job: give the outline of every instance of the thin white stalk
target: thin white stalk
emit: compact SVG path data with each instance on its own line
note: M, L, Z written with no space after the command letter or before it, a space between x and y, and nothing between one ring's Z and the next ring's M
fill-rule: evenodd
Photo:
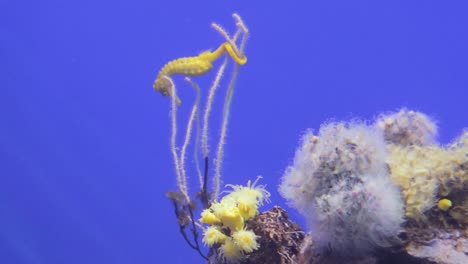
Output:
M188 201L190 201L187 190L187 188L183 181L181 171L180 162L177 153L176 145L177 127L177 97L175 85L170 78L164 76L167 80L171 82L172 89L171 104L171 113L170 111L171 119L171 127L172 127L170 144L171 150L173 157L177 183L180 191Z
M216 76L210 88L206 105L204 113L203 121L202 134L201 140L202 142L202 146L203 156L204 158L208 157L209 151L208 136L209 122L209 118L211 111L214 99L214 96L216 91L219 86L220 81L223 75L228 61L229 60L226 56L222 64L217 72Z
M213 180L213 186L214 190L213 191L214 197L217 201L220 191L220 184L221 172L222 164L224 156L224 149L225 141L229 118L230 111L230 107L232 100L236 80L240 67L237 63L236 65L229 84L227 93L225 99L222 124L217 150L215 162L215 174Z
M183 163L185 160L185 152L188 144L190 140L190 135L192 128L192 123L194 119L196 126L194 152L194 157L195 165L201 187L203 183L203 179L199 163L198 149L199 145L200 125L200 110L199 112L200 100L201 90L198 84L192 81L190 78L186 77L185 79L195 90L197 95L192 110L187 128L187 132L184 145L182 149L181 159ZM182 169L185 170L185 165L182 165Z
M236 82L240 67L240 65L236 64L228 86L228 90L226 95L225 100L223 111L223 117L222 124L219 141L218 143L215 164L215 174L213 180L213 189L214 199L218 199L220 191L220 187L221 169L224 156L224 148L229 118L230 112L230 108L234 91L235 84ZM241 19L239 15L235 14L232 16L237 20L237 25L244 33L241 41L241 45L239 50L239 54L243 55L248 35L248 31L245 25ZM235 38L232 42L236 41L239 34L239 30L237 31L234 37ZM220 31L221 34L229 37L225 31ZM235 47L237 45L232 45Z

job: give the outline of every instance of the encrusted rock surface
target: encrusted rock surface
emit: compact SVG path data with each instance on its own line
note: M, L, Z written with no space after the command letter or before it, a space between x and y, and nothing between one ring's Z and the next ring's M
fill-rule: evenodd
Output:
M426 225L407 223L401 233L401 246L383 249L363 257L354 259L334 256L333 252L319 253L314 248L313 237L309 234L305 234L298 225L290 220L286 211L280 207L276 206L270 210L260 214L246 222L247 227L255 232L259 237L258 241L260 245L259 249L246 256L241 264L284 264L288 263L301 264L335 263L358 264L390 264L394 263L417 264L463 264L468 263L468 231L465 225L455 225L449 222L444 225L437 221L438 217L430 216ZM216 249L211 249L209 263L226 264L230 262L219 259L216 253Z
M259 249L246 256L241 263L244 264L257 264L261 263L278 264L295 263L301 245L305 235L299 225L290 220L286 211L280 207L276 206L270 210L262 213L250 219L246 223L247 229L252 230L259 237L257 241L260 245ZM209 263L228 263L217 256L215 249L210 250Z

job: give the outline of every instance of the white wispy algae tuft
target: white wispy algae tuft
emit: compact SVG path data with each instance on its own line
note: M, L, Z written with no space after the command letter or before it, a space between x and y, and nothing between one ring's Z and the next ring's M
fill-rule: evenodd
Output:
M437 135L438 129L434 120L425 114L423 113L403 108L397 112L380 115L375 125L384 133L384 137L386 141L392 144L406 146L414 145L421 146L434 144L436 143L435 139Z
M318 247L324 250L329 249L336 254L344 256L349 255L361 255L373 250L377 247L387 247L398 243L397 236L403 221L404 211L404 206L400 196L400 190L391 181L386 163L387 151L382 132L373 126L357 122L350 123L331 123L323 125L320 129L318 136L308 132L303 138L300 146L296 153L293 164L287 168L279 188L280 192L288 201L290 205L298 209L306 218L314 241Z

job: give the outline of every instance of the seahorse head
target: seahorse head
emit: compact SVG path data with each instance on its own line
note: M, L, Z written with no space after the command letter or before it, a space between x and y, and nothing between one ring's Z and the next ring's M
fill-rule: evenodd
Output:
M174 84L170 78L166 76L159 76L155 81L153 85L153 88L157 91L158 91L164 96L173 96L174 86ZM181 100L175 94L176 98L176 102L179 106L181 104Z

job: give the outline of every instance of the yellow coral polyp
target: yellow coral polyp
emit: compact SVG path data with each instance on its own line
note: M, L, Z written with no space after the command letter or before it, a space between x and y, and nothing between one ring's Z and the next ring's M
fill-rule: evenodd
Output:
M244 219L245 220L247 220L254 216L258 213L258 207L255 201L254 201L247 199L240 199L238 203L238 208L241 215Z
M220 212L219 217L223 225L229 227L231 231L242 229L244 225L244 220L238 208L236 207L232 207L228 209L230 210L224 210L221 214Z
M212 246L215 244L220 243L224 243L228 237L220 231L220 229L216 226L209 226L204 232L203 242L207 245L211 247Z
M254 232L250 230L243 229L237 231L232 234L232 237L234 241L244 252L249 253L253 252L255 250L259 248L257 241L256 242L257 237Z
M210 209L206 209L202 211L201 215L202 217L198 220L202 223L208 224L212 225L220 223L222 221L213 213L212 213Z
M438 208L443 211L447 211L452 205L452 204L451 200L445 198L440 200L439 200L438 204Z
M233 189L228 196L232 197L237 200L242 199L251 200L255 202L257 206L263 205L263 202L269 201L270 193L265 189L265 185L256 185L258 181L262 177L258 176L256 180L252 184L249 179L247 186L238 185L234 185L228 184L227 187L231 187Z
M220 254L223 259L228 261L230 263L237 261L242 259L243 257L242 249L231 239L227 239L224 244L220 247Z
M220 220L223 225L229 227L232 231L242 229L244 225L244 219L242 215L237 206L237 202L231 197L224 197L220 203L216 203L212 204L211 209L216 217Z

